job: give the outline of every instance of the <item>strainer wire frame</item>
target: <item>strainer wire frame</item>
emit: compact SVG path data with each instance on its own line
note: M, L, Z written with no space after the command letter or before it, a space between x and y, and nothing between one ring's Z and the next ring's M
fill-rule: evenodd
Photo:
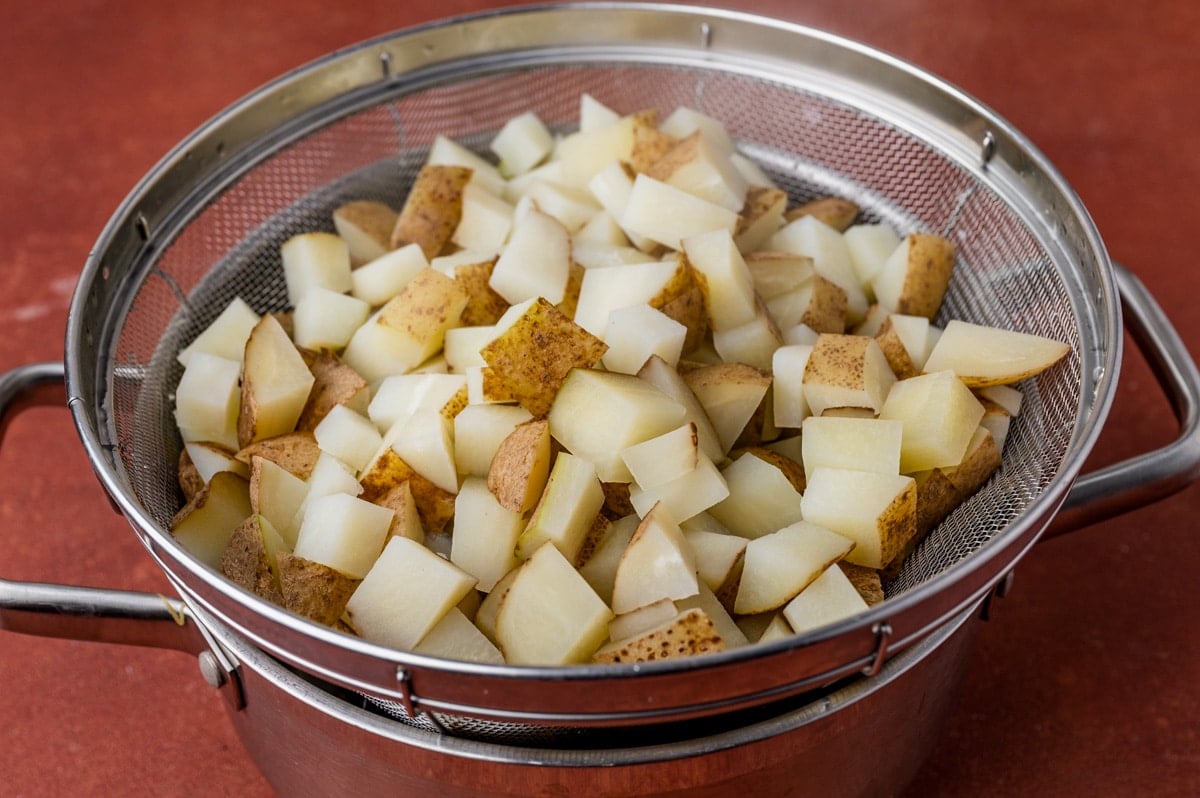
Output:
M415 709L526 722L623 724L713 712L748 701L767 701L857 671L910 644L980 599L1025 552L1061 504L1096 438L1110 405L1121 355L1119 302L1102 242L1080 200L1032 144L974 99L896 59L823 33L743 14L660 5L582 4L534 7L452 20L376 39L301 68L239 102L190 136L143 179L114 215L83 271L68 324L66 357L69 400L81 438L105 487L186 601L197 603L274 656L320 678ZM339 118L390 97L490 72L597 60L725 70L792 85L865 108L928 144L1007 200L1059 266L1081 326L1078 422L1058 473L1020 518L968 559L863 615L793 639L691 660L633 666L530 668L451 662L377 646L307 622L249 594L193 561L138 501L126 472L108 404L115 380L140 378L113 361L115 340L140 283L192 216L272 153ZM598 712L593 699L569 697L601 684L610 687L637 676L640 689L676 697L678 679L713 670L746 677L751 663L756 670L744 691L732 679L725 692L690 706L665 702ZM1075 268L1081 252L1094 261L1089 269ZM498 686L514 693L509 702L492 695ZM530 694L546 698L546 709L528 701ZM801 650L815 654L807 664L796 657Z

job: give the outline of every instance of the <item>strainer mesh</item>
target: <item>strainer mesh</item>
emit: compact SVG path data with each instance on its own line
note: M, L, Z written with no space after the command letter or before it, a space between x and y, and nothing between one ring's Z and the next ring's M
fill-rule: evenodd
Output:
M480 150L508 118L531 109L550 125L568 129L577 121L580 96L585 91L621 113L654 107L664 114L683 104L722 120L746 153L754 157L797 201L823 194L839 194L859 202L869 220L887 221L903 232L921 228L949 236L959 247L959 265L940 321L954 317L1027 331L1069 342L1078 351L1081 334L1068 288L1048 253L1004 199L915 134L829 97L758 77L699 67L625 63L564 63L503 71L388 98L329 123L258 162L191 218L154 261L135 293L112 351L109 415L133 490L152 518L165 527L181 503L174 476L180 443L172 419L173 389L182 371L173 357L238 294L260 312L285 310L286 297L277 248L290 235L304 230L331 229L330 210L348 198L378 198L398 207L434 136L447 135ZM978 549L1019 516L1060 469L1080 411L1080 358L1074 353L1065 365L1024 385L1025 406L1008 439L1003 468L975 499L960 508L915 552L890 590L894 594L915 588Z

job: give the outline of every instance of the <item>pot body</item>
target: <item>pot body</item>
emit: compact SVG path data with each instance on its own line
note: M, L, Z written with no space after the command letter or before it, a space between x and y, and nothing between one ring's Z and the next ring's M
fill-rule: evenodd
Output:
M608 749L529 748L460 739L418 729L363 707L356 695L304 678L219 624L210 629L235 661L245 706L229 713L240 739L269 782L281 795L544 796L727 796L740 791L757 796L879 796L899 794L929 754L958 695L980 616L973 610L948 623L920 643L893 657L875 677L859 677L832 692L746 725L672 743Z

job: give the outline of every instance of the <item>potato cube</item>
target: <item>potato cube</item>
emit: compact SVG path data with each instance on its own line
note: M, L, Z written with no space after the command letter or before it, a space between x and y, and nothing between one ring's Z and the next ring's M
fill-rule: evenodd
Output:
M822 333L819 337L806 362L803 380L805 397L812 414L819 415L828 407L864 407L878 413L896 379L876 341L864 336Z
M592 367L601 360L607 348L603 342L573 322L544 298L539 297L529 305L510 327L485 346L480 353L501 387L535 417L543 417L549 412L559 390L571 369Z
M869 608L867 603L842 569L838 567L829 567L783 608L783 615L795 633L799 634L852 616Z
M801 513L806 521L825 527L855 541L855 547L847 556L848 562L873 568L880 568L893 559L916 533L916 487L912 477L819 466L812 471L801 501Z
M369 571L382 550L393 516L392 511L345 493L334 493L308 500L297 539L294 554L308 560L325 564L355 578L363 578Z
M754 614L772 611L784 606L816 579L831 565L846 556L856 546L854 541L829 529L804 521L798 521L769 534L751 540L745 548L743 569L734 605L735 614Z
M186 368L193 352L203 352L240 363L243 357L246 340L261 318L241 297L235 297L215 319L189 344L180 351L177 357L179 363Z
M650 356L656 355L671 366L675 366L679 360L687 334L687 328L658 310L644 304L625 307L612 311L603 338L608 348L602 359L607 370L630 374L636 374Z
M905 237L880 270L872 284L878 303L894 312L909 315L919 315L932 319L940 308L954 270L955 250L953 243L937 235L925 233L912 233Z
M684 407L648 382L630 375L578 368L567 373L548 415L551 435L572 453L589 460L596 466L598 477L605 482L627 482L632 478L620 455L625 448L677 428L685 419Z
M606 638L608 625L614 613L554 545L547 543L535 552L519 569L500 602L495 621L495 636L508 664L561 665L587 661Z
M390 540L347 603L346 610L350 623L361 637L376 643L402 649L411 649L418 645L430 630L474 587L476 579L418 542L397 536Z
M392 250L354 270L351 274L351 295L364 301L373 307L380 307L401 291L408 282L430 265L422 250L418 244L408 244Z
M802 460L806 474L810 474L816 467L828 466L891 474L900 474L903 424L897 419L821 417L808 417L802 424Z
M374 260L384 255L391 249L390 237L398 215L394 209L385 203L371 200L355 200L339 206L331 214L336 232L347 243L352 265L360 265Z
M953 466L960 462L984 414L983 407L966 386L951 371L940 371L896 382L880 410L879 418L900 420L903 424L900 472L909 474L933 468Z
M289 304L294 307L310 288L319 286L341 294L352 289L350 252L345 241L334 233L314 232L295 235L282 244L280 251Z
M503 507L489 489L485 479L470 476L464 481L455 503L455 527L452 535L450 561L477 579L477 589L489 593L501 578L521 562L515 551L518 540L526 525L522 514Z
M777 465L750 453L742 455L724 468L722 473L729 490L729 497L710 508L708 514L734 534L751 539L768 534L801 520L800 493L785 473Z
M427 260L438 255L449 241L461 218L463 191L476 169L455 165L429 163L421 169L408 195L390 236L391 249L398 249L410 244L418 244Z

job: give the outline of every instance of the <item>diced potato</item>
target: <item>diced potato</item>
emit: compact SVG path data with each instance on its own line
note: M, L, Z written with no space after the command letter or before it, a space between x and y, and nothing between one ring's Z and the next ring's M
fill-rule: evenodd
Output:
M822 527L802 520L771 533L751 540L745 548L743 570L734 606L736 614L754 614L773 611L787 604L831 565L846 556L855 546L855 541Z
M748 186L745 179L732 163L729 156L730 152L715 146L697 131L679 141L659 158L651 163L644 173L650 177L734 212L739 212L744 204Z
M667 510L660 503L645 515L621 556L614 578L611 606L615 613L625 613L662 599L682 599L698 593L699 585L694 559L681 530Z
M640 173L635 179L623 214L619 220L623 229L673 249L680 249L681 240L713 230L722 230L731 236L739 221L737 212L699 198Z
M344 493L334 493L314 498L308 502L297 538L294 554L303 558L330 566L352 577L363 578L371 568L383 547L393 516L393 511Z
M260 317L241 297L235 297L215 319L188 345L181 350L177 357L178 362L186 368L193 352L203 352L240 363L244 353L245 343L254 327L259 321Z
M570 265L570 240L568 231L561 223L547 214L534 210L516 220L507 245L497 260L489 280L489 286L508 302L513 304L537 297L542 298L552 304L560 303L565 295Z
M969 387L976 388L1010 384L1036 375L1047 369L1066 356L1070 349L1067 344L1048 338L1010 330L974 324L959 320L952 320L947 323L925 363L926 372L951 370Z
M254 442L293 431L307 402L315 378L286 332L273 315L262 317L247 340L241 384L241 397L238 421L238 444L242 447Z
M846 618L868 609L868 605L843 571L836 567L829 567L783 608L783 615L795 633L802 633Z
M518 406L500 405L468 405L454 419L455 462L460 474L484 477L488 475L493 460L501 444L516 427L532 418L528 411Z
M351 295L367 303L372 307L380 307L397 294L417 275L430 266L419 244L407 244L386 253L354 270L351 274Z
M772 379L768 372L746 364L735 363L720 363L691 370L684 375L684 380L708 416L719 441L723 455L731 449L766 396Z
M557 395L572 369L592 367L600 361L607 349L606 344L573 322L545 299L538 297L510 327L484 346L480 353L496 379L509 395L536 417L544 417L551 409Z
M517 425L500 443L489 467L487 478L488 486L501 505L510 511L523 514L532 509L542 494L549 474L551 455L550 423L542 418Z
M438 255L451 237L461 218L463 190L477 169L474 164L470 167L434 163L431 151L431 161L421 169L409 193L390 236L391 249L398 249L409 244L418 244L427 260Z
M248 481L230 471L222 471L213 475L212 479L176 514L171 524L171 534L188 552L213 569L220 569L222 556L234 531L241 522L251 514Z
M352 265L360 265L374 260L384 255L391 249L390 238L398 216L397 212L385 203L371 200L355 200L338 206L333 212L332 219L336 232L347 243Z
M298 431L255 442L237 452L235 456L238 460L249 465L253 457L258 456L275 463L301 479L308 479L321 453L312 431Z
M419 543L402 537L395 537L389 541L346 605L346 613L351 624L360 636L375 643L411 650L419 644L426 635L475 586L475 578Z
M627 482L632 478L619 454L628 447L676 428L685 420L686 411L683 406L646 381L629 375L579 368L568 373L547 416L552 436L570 452L591 461L596 467L599 478L606 482Z
M802 458L806 475L817 467L828 466L891 474L900 474L903 423L898 420L870 418L863 419L828 417L823 416L806 418L802 426Z
M649 357L657 356L673 367L678 363L687 335L687 327L648 305L635 305L611 311L603 339L608 348L602 359L607 370L636 375Z
M933 468L958 465L983 416L983 407L966 386L951 371L940 371L896 382L879 411L880 418L900 420L903 425L900 471L908 474Z
M671 480L650 487L630 486L630 501L640 515L645 516L657 504L661 504L673 518L683 521L709 509L729 496L729 489L721 473L709 458L702 453L698 453L696 467Z
M724 458L725 451L705 409L684 378L677 370L657 356L650 356L636 375L646 381L680 404L685 409L685 420L695 428L698 447L711 460L715 462Z
M598 650L593 657L593 661L599 663L630 663L658 661L718 652L725 650L725 646L713 623L701 609L694 608L680 613L673 620L629 638L614 641Z
M827 467L813 469L801 501L801 510L804 520L827 528L854 541L856 546L846 557L851 563L879 569L892 560L916 533L916 486L911 477Z
M292 339L296 346L312 350L340 350L348 343L355 330L363 324L370 314L370 307L367 302L349 295L336 292L318 286L310 289L296 305L293 315L293 330Z
M837 231L844 233L854 222L860 211L856 203L840 197L821 197L804 203L787 212L786 218L789 222L806 216L815 218Z
M614 613L554 545L546 543L521 566L500 602L495 621L495 632L498 644L508 664L561 665L587 661L606 638L608 625Z
M288 551L288 546L264 517L259 515L250 515L233 532L221 559L220 569L230 580L256 595L276 604L283 604L283 599L280 584L277 556L280 551Z
M722 473L729 490L729 497L710 508L709 514L734 534L751 539L772 533L801 519L800 493L789 478L778 466L748 452L739 457L723 469Z
M175 391L175 421L184 442L205 441L236 450L239 446L237 428L241 399L239 380L241 369L239 362L203 352L194 352Z
M956 247L948 240L930 233L912 233L905 237L877 274L872 284L878 303L894 312L909 315L920 315L932 319L940 308L953 273Z
M350 252L346 242L334 233L314 232L298 234L284 242L280 250L289 303L293 308L309 289L318 286L335 292L346 293L352 288Z
M816 272L841 287L847 294L847 321L852 324L861 319L867 310L868 302L854 269L851 256L840 232L811 215L804 215L790 222L769 239L766 245L768 249L805 255L812 258Z
M553 136L539 117L534 112L526 112L508 120L490 143L489 147L500 160L499 171L509 177L527 172L538 164L550 154L554 145Z
M640 524L640 517L631 514L617 519L611 523L594 546L592 553L585 563L578 568L579 573L607 604L611 604L613 586L617 567L625 550Z
M739 169L748 186L745 195L745 202L740 212L740 219L733 236L740 252L749 253L759 250L783 223L783 216L787 202L787 194L782 190L769 185L751 184L750 178L745 171ZM731 156L731 163L738 169L737 160Z
M415 653L463 661L491 664L504 664L503 656L499 650L458 607L451 607L442 617L421 639L414 649Z
M314 435L320 448L332 454L345 463L357 473L365 467L378 449L382 442L382 437L373 423L366 417L347 408L343 405L334 406L318 426L314 429Z
M280 586L284 608L324 625L333 626L341 619L350 596L360 584L360 580L322 563L312 561L285 551L279 553Z
M553 543L572 564L576 560L584 541L604 503L604 494L594 467L589 461L574 456L567 452L560 452L555 458L544 490L528 522L517 543L516 552L519 557L528 558L546 542Z
M525 520L521 513L510 510L501 505L489 489L485 480L478 477L468 477L463 483L455 503L455 529L452 537L450 561L477 579L476 589L489 593L505 574L520 564L521 560L516 553L517 543L525 526Z
M360 375L334 355L327 353L317 353L307 364L315 380L296 426L297 431L312 431L334 406L342 405L358 413L366 413L370 398L370 391L367 382Z
M805 398L813 415L819 415L828 407L864 407L878 414L895 381L895 377L875 339L855 335L821 334L806 362L803 380Z
M249 497L252 510L256 515L261 515L284 540L289 548L294 548L299 528L294 524L299 510L308 492L308 486L305 481L268 459L255 455L252 459L249 482Z

